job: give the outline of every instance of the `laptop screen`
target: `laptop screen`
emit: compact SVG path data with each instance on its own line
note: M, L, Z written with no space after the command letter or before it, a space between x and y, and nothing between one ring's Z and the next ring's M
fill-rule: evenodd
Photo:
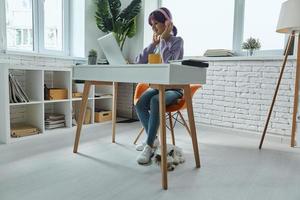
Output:
M119 64L127 64L126 61L123 56L120 48L113 34L114 33L110 33L100 38L99 37L98 42L102 49L106 58L110 65Z

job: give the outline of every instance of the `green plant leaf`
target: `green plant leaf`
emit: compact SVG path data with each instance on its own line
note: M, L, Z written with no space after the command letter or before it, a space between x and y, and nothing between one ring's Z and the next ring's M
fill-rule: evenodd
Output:
M111 14L114 21L116 21L117 18L120 13L120 10L121 4L120 0L108 0L109 5Z
M121 4L121 0L94 0L97 7L97 10L95 15L97 27L102 31L106 33L113 32L116 39L122 50L124 44L127 37L133 37L136 33L136 24L137 16L141 9L141 0L132 0L130 4L124 9L120 12Z
M130 4L121 12L119 16L121 20L125 22L126 23L132 22L131 21L132 19L138 15L141 9L141 0L132 0Z
M129 28L127 34L128 37L131 38L136 34L136 27L137 29L136 23L137 19L135 16L134 20L131 21L129 25Z
M259 39L256 39L251 37L247 39L246 40L246 41L242 43L242 49L260 49L261 47L261 45Z
M95 14L96 22L97 27L102 31L106 33L112 31L113 31L113 18L111 14L109 5L108 0L95 0L96 6L97 4L97 9Z

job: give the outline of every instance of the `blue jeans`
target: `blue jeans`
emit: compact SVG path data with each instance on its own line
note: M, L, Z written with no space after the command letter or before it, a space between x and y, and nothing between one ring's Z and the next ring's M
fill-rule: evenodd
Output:
M159 125L159 93L157 89L148 88L142 95L137 102L135 107L138 117L140 120L145 130L147 135L147 139L146 143L151 146L153 145L157 132ZM165 102L166 106L168 106L172 104L177 103L177 100L183 96L180 92L173 90L168 90L166 91L165 92Z

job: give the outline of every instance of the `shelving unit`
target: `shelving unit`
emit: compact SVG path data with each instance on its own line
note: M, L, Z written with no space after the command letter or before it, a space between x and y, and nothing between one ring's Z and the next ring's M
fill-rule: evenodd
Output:
M72 122L72 112L75 112L75 119L77 119L81 102L81 98L72 98L72 92L83 92L83 84L72 83L72 68L62 68L30 67L17 67L6 64L0 64L0 81L2 85L0 88L0 143L9 143L14 142L44 134L50 134L54 132L62 132L65 130L69 130L73 127ZM111 101L113 96L108 95L100 96L104 94L112 94L112 88L109 86L92 86L89 95L88 106L91 110L91 115L89 124L94 124L94 111L96 107L101 107L101 109L111 110L112 105ZM30 101L25 103L9 103L9 82L8 77L9 73L12 73L18 81L23 89L29 97ZM21 122L30 124L40 129L40 134L16 138L12 138L10 135L11 123L20 123ZM65 115L65 128L49 129L45 128L45 113L56 113ZM46 84L48 88L64 88L68 89L68 98L60 100L44 100L44 84Z

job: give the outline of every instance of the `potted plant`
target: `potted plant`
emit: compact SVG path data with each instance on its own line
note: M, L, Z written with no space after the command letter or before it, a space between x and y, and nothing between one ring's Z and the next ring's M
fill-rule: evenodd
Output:
M88 64L91 65L95 65L97 61L97 51L93 49L92 48L89 52L88 59Z
M132 0L130 4L125 8L121 11L121 0L95 0L97 8L96 15L95 13L96 23L98 28L105 33L113 32L118 43L122 51L127 36L129 38L134 36L136 32L136 24L137 16L140 12L141 8L141 0Z
M244 49L248 50L250 56L252 56L254 51L254 50L262 48L261 47L261 43L260 45L259 39L256 39L251 37L249 38L244 42L242 44L242 49Z

